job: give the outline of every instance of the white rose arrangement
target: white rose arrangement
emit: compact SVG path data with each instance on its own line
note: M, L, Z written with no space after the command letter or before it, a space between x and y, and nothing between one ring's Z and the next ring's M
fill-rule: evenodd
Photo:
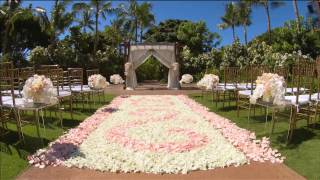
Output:
M262 97L264 102L271 102L276 105L284 105L285 101L285 91L286 87L284 78L283 77L278 75L278 74L269 73L265 73L261 75L263 76L259 76L256 81L256 87L254 91L252 96L250 98L250 103L255 104L257 100L258 99Z
M110 82L114 84L123 84L124 82L124 81L120 75L118 74L113 74L115 75L111 75L110 78Z
M211 74L205 74L203 78L197 83L197 86L200 88L205 88L207 90L211 90L217 87L219 82L219 77L217 75Z
M42 75L39 75L35 74L35 75L27 79L23 88L22 93L24 99L27 100L31 100L35 103L39 103L52 104L56 103L58 101L57 96L57 92L53 86L53 84L51 80Z
M179 82L180 82L180 84L184 83L188 84L193 82L193 76L189 74L184 74Z
M106 78L99 74L95 74L90 76L89 75L88 82L88 86L93 89L102 89L106 88L109 84L106 80Z

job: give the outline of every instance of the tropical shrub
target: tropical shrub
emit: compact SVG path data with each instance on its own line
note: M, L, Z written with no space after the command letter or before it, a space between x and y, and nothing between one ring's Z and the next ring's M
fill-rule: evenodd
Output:
M239 40L240 39L236 39L232 45L226 46L221 50L223 50L222 61L220 65L221 69L222 68L225 66L236 66L243 67L249 64L250 62L248 58L248 54L246 46L241 44Z

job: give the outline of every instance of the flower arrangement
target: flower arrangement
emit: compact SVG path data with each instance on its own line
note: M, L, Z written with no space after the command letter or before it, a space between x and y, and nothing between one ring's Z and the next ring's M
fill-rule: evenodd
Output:
M118 74L114 74L110 76L110 82L114 84L123 84L124 82L124 81L120 75Z
M88 82L88 86L93 89L102 89L106 88L109 84L106 80L106 78L99 74L95 74L90 76L89 75Z
M189 74L184 74L179 82L181 83L179 84L185 83L190 84L188 83L192 83L193 79L193 76Z
M264 101L269 102L273 102L273 104L278 105L284 105L285 101L284 99L285 91L285 81L283 77L278 75L278 74L269 73L265 73L261 75L263 76L259 76L256 81L256 87L254 91L252 96L250 98L250 103L255 104L257 100L258 99L262 97Z
M219 77L213 74L205 74L203 78L197 83L197 86L200 88L205 88L207 90L211 90L218 86L219 81Z
M57 102L57 95L52 83L50 79L42 75L39 75L35 74L35 75L29 78L26 82L23 88L22 94L24 99L33 101L33 103L39 103L52 104Z

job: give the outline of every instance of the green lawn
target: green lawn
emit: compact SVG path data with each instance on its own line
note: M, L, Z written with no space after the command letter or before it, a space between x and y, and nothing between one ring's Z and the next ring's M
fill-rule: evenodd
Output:
M24 135L25 139L25 145L18 142L19 138L16 132L16 127L14 123L8 123L9 131L6 135L0 137L0 179L2 180L13 179L23 171L28 165L26 158L28 155L34 153L38 149L42 148L41 141L37 136L36 129L35 125L31 124L26 124L23 128ZM44 135L43 127L41 129L42 137L44 137L44 146L47 146L48 143L56 139L60 136L68 129L75 127L87 117L93 114L96 109L104 104L108 104L112 100L114 96L112 95L106 95L106 103L98 103L97 98L95 105L91 102L91 110L87 104L84 110L82 110L82 105L78 103L78 107L75 106L74 118L72 121L69 113L63 113L64 121L64 129L61 128L59 120L55 118L55 114L52 112L52 119L48 111L45 119L46 135ZM23 118L30 119L33 116L27 116Z
M271 138L273 147L276 148L286 157L285 164L300 174L308 179L320 179L320 125L319 121L314 127L307 128L305 120L300 121L298 127L295 132L293 138L292 142L288 145L286 145L286 138L288 127L288 118L281 117L283 118L278 118L279 122L276 124L274 133ZM222 103L218 103L217 108L215 103L212 103L211 98L209 95L202 99L199 95L190 95L190 97L207 107L212 111L231 120L237 124L238 126L249 130L255 132L258 137L269 136L270 122L265 129L265 119L264 110L260 108L256 110L256 116L252 117L249 124L247 119L248 115L248 110L242 110L238 119L237 112L235 102L231 102L230 106L225 102L225 108L223 108Z
M320 130L320 123L316 124L315 128L306 128L306 121L301 121L298 128L295 132L292 143L287 146L284 141L287 131L287 119L284 118L276 125L275 132L272 138L272 143L273 147L278 149L286 158L285 163L300 174L310 179L320 179ZM23 129L26 144L24 145L17 143L18 139L15 124L9 124L10 131L6 136L1 136L0 143L1 152L0 153L0 180L13 179L28 166L26 159L27 155L34 153L37 149L42 148L41 143L36 134L36 129L34 125L25 125ZM231 102L229 107L227 102L225 109L220 102L217 108L214 102L212 104L209 96L202 98L197 95L191 95L189 96L198 102L206 106L211 110L231 120L241 127L256 132L257 137L268 136L269 132L269 128L265 128L265 117L263 113L265 111L256 110L256 117L252 117L250 124L247 123L247 110L241 110L240 118L237 118L236 113L235 102ZM77 126L82 121L93 113L98 107L102 106L102 104L96 104L95 108L90 109L87 106L83 111L80 105L76 110L74 120L71 120L69 113L63 113L65 129L61 128L57 119L48 117L46 119L46 135L44 139L46 145L60 136L67 129ZM110 102L114 95L106 95L107 102ZM50 116L48 112L46 116Z

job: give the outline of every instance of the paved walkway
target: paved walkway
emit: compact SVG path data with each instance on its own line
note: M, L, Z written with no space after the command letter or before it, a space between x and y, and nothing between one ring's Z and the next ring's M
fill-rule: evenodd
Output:
M161 175L141 173L119 173L101 172L87 169L83 169L60 167L49 167L42 169L31 167L21 174L17 179L22 180L31 180L39 179L44 180L71 179L81 180L84 179L112 179L119 180L123 179L130 180L158 180L162 179L171 180L196 180L229 179L288 179L292 180L297 179L304 179L304 178L283 164L259 163L254 162L248 165L245 165L238 167L218 168L213 170L203 171L195 171L185 175L167 174ZM114 85L108 88L107 92L112 94L121 95L134 95L138 94L142 95L147 94L188 94L201 92L193 85L184 86L181 90L167 90L165 85L155 84L144 84L134 91L129 91L123 90L123 86L119 85Z
M225 179L263 179L267 180L276 179L287 179L294 180L305 179L299 175L295 172L286 166L282 164L260 163L253 163L249 165L245 165L238 167L219 168L217 169L206 171L195 171L190 173L186 175L173 175L169 174L161 175L138 173L116 173L102 172L86 169L69 168L61 167L49 167L42 169L32 167L26 170L22 175L17 178L19 180L56 180L60 179L89 180L97 179L118 180L163 180L202 180Z

